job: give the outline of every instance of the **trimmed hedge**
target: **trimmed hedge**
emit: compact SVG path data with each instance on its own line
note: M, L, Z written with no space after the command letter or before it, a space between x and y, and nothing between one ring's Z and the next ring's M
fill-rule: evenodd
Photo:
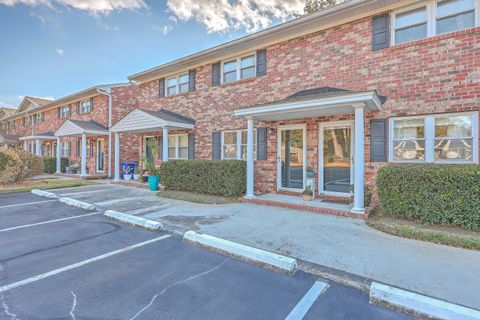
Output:
M424 165L392 165L383 167L378 171L376 180L381 209L393 217L399 217L430 224L458 226L470 230L480 230L480 166L476 165L444 164L446 165L426 164Z
M162 164L160 171L160 182L166 189L187 191L225 196L230 197L240 196L245 193L246 185L246 162L241 160L172 160Z
M45 173L49 173L52 174L56 172L56 157L44 157L44 169ZM67 158L61 158L61 172L66 172L66 166L70 165L69 164L69 159Z

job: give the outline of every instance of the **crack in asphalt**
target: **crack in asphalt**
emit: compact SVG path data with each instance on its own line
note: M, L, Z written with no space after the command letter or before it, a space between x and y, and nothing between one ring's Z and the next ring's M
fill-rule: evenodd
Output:
M75 314L74 314L77 302L77 297L73 291L71 291L71 293L73 297L73 301L72 306L70 311L70 315L72 319L72 320L76 320Z
M169 289L175 286L192 280L206 275L218 269L231 259L232 258L227 258L226 260L214 267L208 270L190 277L182 280L177 281L171 284L164 288L161 292L154 295L149 303L141 309L131 318L128 320L133 320L135 319L146 310L151 307L156 299L161 296Z
M4 294L0 294L0 299L3 310L5 315L9 316L11 320L17 320L19 319L16 314L11 311L10 310L10 309L5 298ZM4 268L0 263L0 279L4 278L3 277Z

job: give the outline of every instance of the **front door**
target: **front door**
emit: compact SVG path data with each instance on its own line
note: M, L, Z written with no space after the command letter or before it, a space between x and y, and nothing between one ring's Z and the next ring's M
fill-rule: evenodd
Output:
M330 193L349 194L351 191L351 180L353 167L352 162L353 155L352 151L353 139L353 123L349 121L341 121L343 122L325 123L319 124L319 165L320 169L319 176L319 191L325 193Z
M103 139L99 139L98 141L97 139L97 146L96 159L97 171L103 172L104 170L104 155L105 157L104 148L104 141Z
M301 191L304 187L304 179L306 171L305 165L306 151L305 126L291 126L287 127L279 127L278 153L277 175L278 177L278 189Z

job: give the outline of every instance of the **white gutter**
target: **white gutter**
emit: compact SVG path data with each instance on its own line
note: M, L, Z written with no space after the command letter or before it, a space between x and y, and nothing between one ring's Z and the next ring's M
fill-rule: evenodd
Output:
M110 129L112 125L112 92L110 87L104 87L100 88L97 88L96 91L101 94L108 96L109 101L108 106L108 128ZM112 171L111 167L112 159L112 135L110 130L109 129L108 140L108 157L109 161L108 166L108 177L111 178L112 176Z

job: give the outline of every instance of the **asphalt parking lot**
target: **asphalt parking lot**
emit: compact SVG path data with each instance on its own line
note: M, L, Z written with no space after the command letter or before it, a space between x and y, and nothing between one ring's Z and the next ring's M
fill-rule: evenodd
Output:
M317 298L303 319L411 319L410 317L376 305L369 304L367 293L333 283L302 272L297 272L292 276L284 275L183 243L180 237L160 232L151 232L118 223L103 217L100 213L83 211L65 206L56 201L25 194L0 195L0 319L287 319L301 319L302 310L311 305L305 303L311 297L311 289L318 283L328 283L329 287Z

